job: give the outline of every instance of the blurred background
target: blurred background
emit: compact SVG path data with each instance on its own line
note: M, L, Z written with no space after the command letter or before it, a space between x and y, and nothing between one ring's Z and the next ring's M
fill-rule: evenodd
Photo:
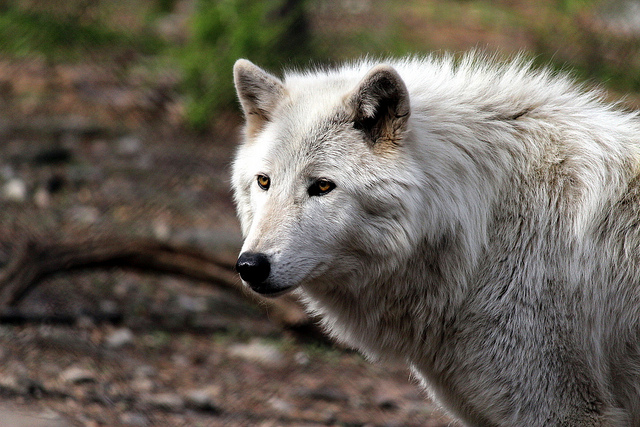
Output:
M602 87L626 108L640 107L640 1L634 0L284 0L262 1L240 0L0 0L0 300L0 383L0 426L229 425L448 425L451 421L427 400L401 365L373 364L325 339L304 315L248 298L235 288L239 282L229 270L241 242L229 188L229 166L242 120L232 84L232 64L242 56L277 74L284 68L336 63L365 55L385 57L479 50L507 58L522 52L536 64L571 74L584 84ZM83 242L94 237L102 244L146 239L212 256L225 272L220 281L172 275L148 265L134 270L119 267L118 259L72 274L64 268L88 250ZM24 297L9 302L8 292L17 277L31 277L33 284ZM38 273L48 268L57 274L38 280Z

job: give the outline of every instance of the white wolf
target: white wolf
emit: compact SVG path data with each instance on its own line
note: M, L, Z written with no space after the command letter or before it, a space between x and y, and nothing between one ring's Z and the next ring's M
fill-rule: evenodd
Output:
M296 289L332 335L371 356L404 360L443 406L469 426L640 426L640 121L637 115L604 103L601 94L579 88L569 78L534 69L523 60L502 63L474 54L458 58L413 58L377 65L368 59L335 69L288 73L282 80L241 59L234 67L236 89L246 117L245 135L233 165L233 186L245 240L237 265L241 278L257 293L274 296Z

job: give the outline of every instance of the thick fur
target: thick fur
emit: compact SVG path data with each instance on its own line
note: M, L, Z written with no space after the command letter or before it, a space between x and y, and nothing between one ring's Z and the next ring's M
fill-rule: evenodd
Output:
M245 240L242 251L267 255L271 268L265 284L275 295L295 288L313 313L318 313L330 334L371 356L404 360L444 407L469 426L639 426L640 414L640 122L637 115L604 103L600 94L579 88L568 78L533 69L521 60L501 64L475 54L459 58L413 58L380 64L366 60L334 69L289 73L281 80L240 59L234 69L238 94L248 121L233 167L233 186ZM330 179L336 187L326 195L310 195L308 188L318 178ZM256 175L267 175L272 182L267 191L256 185Z

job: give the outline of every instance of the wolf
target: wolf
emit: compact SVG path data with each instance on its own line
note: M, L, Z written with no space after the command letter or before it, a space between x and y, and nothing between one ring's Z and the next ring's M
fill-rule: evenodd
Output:
M244 283L256 292L271 298L294 290L332 336L373 358L402 360L442 406L467 426L640 426L640 120L637 113L607 102L603 91L582 86L565 74L534 66L521 57L506 61L474 53L384 60L364 59L328 68L286 72L282 79L241 58L234 66L235 87L247 122L232 167L232 185L244 241L236 267Z

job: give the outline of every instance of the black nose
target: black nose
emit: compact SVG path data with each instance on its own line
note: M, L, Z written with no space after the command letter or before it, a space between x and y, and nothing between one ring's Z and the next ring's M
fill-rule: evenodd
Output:
M270 264L269 260L265 254L259 253L245 252L240 255L236 264L236 269L243 280L253 285L262 283L268 278L270 271Z

